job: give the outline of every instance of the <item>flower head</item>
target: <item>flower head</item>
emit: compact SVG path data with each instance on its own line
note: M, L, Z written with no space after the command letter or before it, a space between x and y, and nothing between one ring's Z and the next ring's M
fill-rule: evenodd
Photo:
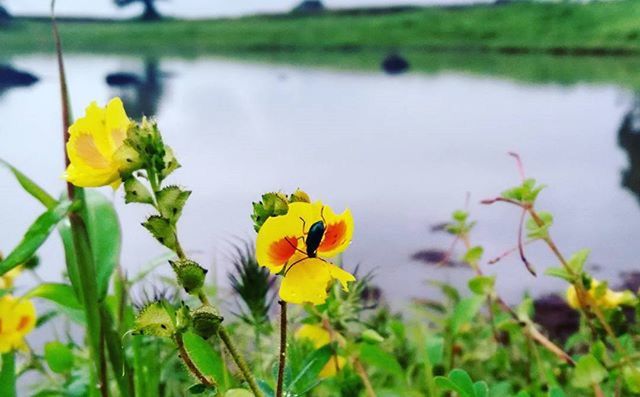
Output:
M307 340L311 342L315 348L319 348L328 344L331 342L331 335L326 329L319 325L303 324L298 330L295 335L295 338L301 340ZM329 361L323 368L319 374L320 378L325 378L333 376L340 370L343 368L346 363L346 359L344 357L337 355L333 355Z
M36 320L36 314L34 306L31 301L23 299L17 299L10 295L5 295L0 298L0 353L5 353L23 346L24 342L24 336L30 332L34 328Z
M636 300L633 294L629 290L620 292L609 289L603 283L596 279L592 279L590 287L586 297L587 300L586 305L596 305L601 308L610 309L624 305L633 304ZM567 301L570 307L577 309L581 307L581 303L578 297L575 287L572 285L567 290L566 295Z
M110 185L116 187L120 184L120 174L119 170L123 165L114 154L122 146L131 122L126 113L120 98L112 98L104 108L99 107L94 101L87 108L84 117L78 119L69 129L70 138L66 146L70 162L65 174L66 181L81 187L96 187Z
M256 250L257 261L260 265L268 268L272 273L284 275L280 290L280 298L285 301L299 304L304 303L321 304L325 302L327 297L327 288L332 280L339 280L344 290L348 290L348 282L355 281L355 276L322 258L331 258L344 251L350 244L354 226L350 210L346 210L337 216L330 207L321 203L294 202L288 205L288 212L284 215L268 217L258 232Z

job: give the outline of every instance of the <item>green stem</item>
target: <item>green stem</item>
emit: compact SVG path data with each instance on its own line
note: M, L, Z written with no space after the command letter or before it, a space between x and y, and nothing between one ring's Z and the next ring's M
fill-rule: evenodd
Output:
M256 380L249 368L246 362L239 352L235 345L231 339L229 334L223 326L220 326L218 333L232 357L234 361L242 373L249 387L253 393L255 397L264 397L263 393L257 384Z
M281 300L278 302L281 308L280 325L280 342L279 363L278 372L276 393L276 397L283 397L283 385L286 360L287 331L287 302Z
M120 338L118 334L115 330L112 316L103 303L100 307L102 326L104 330L105 340L111 364L120 392L121 396L126 397L133 396L134 390L132 371L125 358Z
M75 213L69 215L71 225L74 249L76 254L82 299L87 322L87 337L89 340L90 354L91 360L95 364L95 368L98 379L98 386L103 397L108 396L108 383L106 363L103 340L104 335L102 331L100 318L96 271L87 230L81 217Z
M0 372L0 396L7 397L17 397L16 388L15 358L15 351L10 351L10 352L2 354L2 368Z

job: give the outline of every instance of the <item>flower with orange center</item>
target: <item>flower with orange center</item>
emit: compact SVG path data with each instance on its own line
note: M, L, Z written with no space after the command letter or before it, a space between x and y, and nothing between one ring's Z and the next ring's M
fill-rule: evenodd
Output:
M0 353L6 353L17 348L21 348L24 344L24 337L34 328L36 320L36 314L34 306L31 301L23 299L17 299L10 295L5 295L0 298Z
M87 107L85 116L78 119L69 128L70 137L66 147L70 162L65 174L66 180L76 186L83 187L96 187L110 185L115 188L120 184L120 168L124 165L116 154L124 142L131 122L126 113L120 98L113 98L104 108L100 107L94 101Z
M303 324L298 330L295 335L295 338L301 340L307 340L311 342L315 348L320 348L330 343L331 341L331 336L328 330L319 325ZM318 375L322 378L325 378L333 376L346 365L346 360L344 357L337 355L333 355Z
M354 225L352 215L348 209L338 215L333 212L330 207L321 203L296 202L289 204L288 212L284 215L271 217L262 225L257 235L256 254L259 265L266 267L274 274L284 275L280 289L280 298L286 302L300 304L304 303L321 304L325 302L327 297L327 289L333 279L340 282L344 290L348 292L348 283L355 280L354 276L324 259L333 257L344 251L351 242Z

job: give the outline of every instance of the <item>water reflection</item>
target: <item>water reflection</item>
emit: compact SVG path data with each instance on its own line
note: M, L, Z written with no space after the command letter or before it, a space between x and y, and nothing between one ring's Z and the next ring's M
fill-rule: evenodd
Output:
M109 86L113 88L113 95L121 97L127 110L129 116L137 119L146 116L150 117L158 114L158 108L164 92L164 83L168 75L162 71L159 60L155 58L149 58L144 60L142 73L138 73L134 71L124 71L109 73L106 77L106 81Z
M640 93L636 93L631 107L625 115L618 131L618 143L627 153L629 164L628 168L622 172L622 185L631 191L637 198L640 203Z
M0 97L10 89L18 87L28 87L38 82L38 77L29 72L18 69L9 64L0 64Z

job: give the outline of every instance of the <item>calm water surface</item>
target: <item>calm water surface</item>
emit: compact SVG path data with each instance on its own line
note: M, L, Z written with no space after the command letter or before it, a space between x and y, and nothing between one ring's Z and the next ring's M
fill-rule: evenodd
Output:
M464 206L466 193L470 193L472 216L479 221L473 243L485 245L488 259L515 245L518 211L511 207L478 205L479 200L492 196L518 182L518 174L506 151L515 150L523 156L528 173L550 186L541 196L540 207L556 214L552 232L566 254L587 246L593 249L591 261L601 276L616 278L620 272L638 269L640 214L638 196L623 186L623 172L630 167L629 155L637 159L638 136L628 135L620 146L618 130L633 104L632 92L616 86L578 86L536 85L450 73L388 76L381 73L336 71L250 63L212 58L191 60L167 59L157 63L124 57L68 56L67 64L74 111L77 116L92 99L103 103L114 95L124 95L134 113L156 113L166 141L174 148L183 167L171 179L194 191L180 224L183 243L202 263L214 268L219 283L225 286L232 243L254 237L250 218L251 204L262 192L279 189L290 191L300 186L339 211L350 206L357 226L354 241L344 258L347 269L361 263L364 269L374 269L387 298L400 308L412 297L429 297L436 293L424 281L432 277L463 285L470 273L461 269L436 269L410 259L417 250L447 248L451 238L430 231L431 226L447 219L450 211ZM19 167L53 193L63 191L59 105L54 58L47 56L25 56L12 59L13 66L36 74L42 79L34 86L0 91L0 156ZM0 248L6 252L15 245L41 207L19 189L7 172L0 172ZM124 242L122 260L129 274L164 251L139 225L149 210L135 205L123 206L122 192L104 191L114 199L121 216ZM546 276L531 277L515 256L486 269L499 273L498 288L513 301L528 289L538 294L559 289L563 285ZM57 281L64 267L59 239L55 235L41 249L41 277ZM139 73L142 88L125 90L107 86L105 76L118 70ZM556 263L543 247L532 245L527 251L539 271Z

